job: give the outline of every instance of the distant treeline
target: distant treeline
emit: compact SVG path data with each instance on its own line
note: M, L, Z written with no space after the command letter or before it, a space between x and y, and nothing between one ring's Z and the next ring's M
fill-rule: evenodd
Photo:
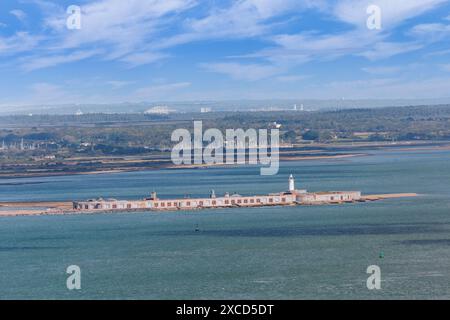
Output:
M251 128L258 129L274 127L274 122L281 125L281 140L286 143L300 143L305 141L332 142L341 141L450 140L450 105L378 108L372 109L349 109L333 111L312 112L292 111L262 112L181 113L166 115L142 114L104 114L58 115L10 116L0 117L0 144L4 139L6 143L17 142L21 140L50 143L63 151L65 155L82 154L135 154L144 153L150 150L170 148L174 144L171 140L171 133L178 128L192 128L192 120L203 120L204 129L217 128L221 130L242 128L247 129Z

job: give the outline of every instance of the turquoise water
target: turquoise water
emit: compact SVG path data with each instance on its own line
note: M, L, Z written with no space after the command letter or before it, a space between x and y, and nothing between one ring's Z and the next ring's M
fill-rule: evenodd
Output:
M354 299L417 299L450 298L450 151L413 152L399 151L377 151L369 156L336 161L292 162L283 163L279 175L271 177L261 177L257 167L218 168L195 170L172 170L98 175L0 180L0 201L85 199L99 196L132 199L140 199L156 189L160 197L173 197L188 194L192 196L207 195L212 188L218 195L227 191L243 194L263 194L287 189L287 177L291 172L297 177L297 187L312 190L361 190L365 193L418 192L421 197L345 205L313 207L247 208L188 212L22 217L0 218L0 299L121 299ZM69 291L66 287L66 268L70 265L79 265L82 273L82 291ZM376 291L366 289L367 267L374 264L381 267L383 289Z

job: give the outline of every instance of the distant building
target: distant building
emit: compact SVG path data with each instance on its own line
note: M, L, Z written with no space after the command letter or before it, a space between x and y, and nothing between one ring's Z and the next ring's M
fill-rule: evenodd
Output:
M172 113L176 112L175 111L174 109L171 109L167 106L156 106L154 107L149 109L144 112L146 114L151 114L166 115Z
M211 108L203 107L200 112L203 113L208 113L212 111L212 109Z
M32 157L33 160L36 161L53 160L57 159L56 158L56 155L46 155L44 156L40 156Z
M275 129L281 129L282 126L283 125L276 122L272 122L274 123L271 123L269 127Z
M299 109L297 106L297 104L295 104L293 110L296 111L304 111L304 106L302 103Z
M83 113L81 109L78 109L75 114L76 116L80 116L84 114Z

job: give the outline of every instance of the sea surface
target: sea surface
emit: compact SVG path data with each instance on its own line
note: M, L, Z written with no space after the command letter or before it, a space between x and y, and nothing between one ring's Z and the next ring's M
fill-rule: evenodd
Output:
M0 180L0 201L82 200L97 197L128 199L141 199L154 190L162 198L207 195L213 188L216 193L235 192L244 195L263 194L287 190L289 173L295 174L297 187L313 191L334 190L360 190L368 194L416 192L421 195L416 198L392 199L377 202L327 206L247 208L179 212L17 217L0 217L0 299L425 299L450 298L450 151L368 151L369 156L336 160L284 162L277 176L260 176L258 167L237 167L182 170L165 170L141 172ZM77 264L81 269L81 290L68 290L66 286L66 267ZM381 290L367 290L367 267L376 264L381 268Z

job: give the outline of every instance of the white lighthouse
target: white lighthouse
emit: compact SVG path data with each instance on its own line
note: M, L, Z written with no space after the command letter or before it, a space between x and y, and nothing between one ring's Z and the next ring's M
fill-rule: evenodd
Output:
M291 174L289 178L289 192L294 192L295 190L295 181L293 175Z

